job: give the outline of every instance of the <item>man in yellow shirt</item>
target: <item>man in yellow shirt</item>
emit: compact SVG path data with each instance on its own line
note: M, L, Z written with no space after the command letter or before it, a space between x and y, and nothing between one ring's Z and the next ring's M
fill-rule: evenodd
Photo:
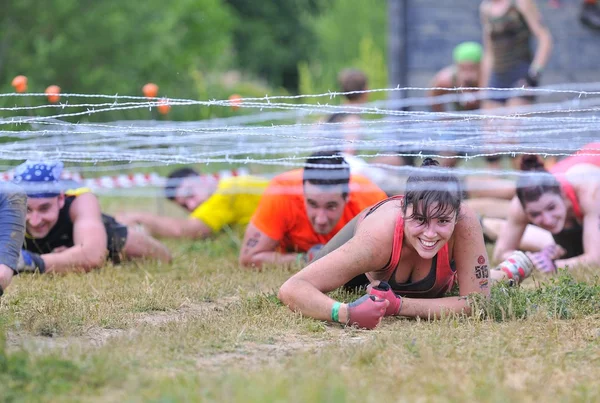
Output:
M252 176L238 176L221 179L208 175L201 175L196 171L190 168L183 168L175 171L169 175L165 189L166 197L191 213L188 218L175 218L146 213L127 213L116 216L119 222L129 225L136 224L141 225L154 236L178 238L204 239L220 231L226 226L246 226L259 203L262 194L269 180Z

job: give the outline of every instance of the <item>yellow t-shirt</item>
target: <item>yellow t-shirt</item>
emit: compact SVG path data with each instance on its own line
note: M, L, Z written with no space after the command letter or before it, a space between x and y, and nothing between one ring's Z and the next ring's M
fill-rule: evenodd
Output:
M200 220L215 232L217 232L227 225L239 225L244 226L248 224L253 214L257 207L263 193L269 182L267 179L251 176L239 176L227 178L220 180L215 193L199 206L191 213L191 217Z
M75 188L66 190L65 192L65 196L78 196L85 193L90 193L93 191L88 187L82 187L78 188Z

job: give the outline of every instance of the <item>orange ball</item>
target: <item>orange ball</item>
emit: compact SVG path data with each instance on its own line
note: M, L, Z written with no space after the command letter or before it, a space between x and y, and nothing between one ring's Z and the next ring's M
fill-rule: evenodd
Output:
M22 75L18 75L13 79L11 84L15 89L16 92L21 93L25 92L27 89L27 77Z
M229 97L230 105L231 107L234 111L239 109L242 102L242 97L238 94L233 94Z
M45 94L47 94L48 101L52 103L56 103L59 102L60 98L60 94L59 96L61 90L59 86L55 85L51 85L45 89Z
M142 89L144 96L149 97L147 98L152 98L157 96L159 88L156 84L152 83L148 83L144 85Z
M164 98L159 101L159 105L157 107L158 111L163 115L164 115L168 114L171 108L172 107L168 104L168 100Z

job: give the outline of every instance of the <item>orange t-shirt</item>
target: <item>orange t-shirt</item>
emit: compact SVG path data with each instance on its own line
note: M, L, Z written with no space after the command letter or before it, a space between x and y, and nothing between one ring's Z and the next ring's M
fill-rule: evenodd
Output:
M388 197L383 191L368 179L359 175L351 175L349 196L342 215L339 221L331 232L325 235L316 233L313 228L307 216L302 186L303 170L299 169L281 174L272 179L262 197L257 209L250 222L259 230L269 237L280 242L280 250L284 252L306 252L313 246L326 243L350 221L364 209Z

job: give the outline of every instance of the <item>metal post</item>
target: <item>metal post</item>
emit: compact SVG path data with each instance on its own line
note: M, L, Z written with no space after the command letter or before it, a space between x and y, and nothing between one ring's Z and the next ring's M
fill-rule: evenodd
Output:
M407 77L407 26L406 21L408 5L408 0L388 0L388 81L391 88L400 87L407 87L408 82ZM389 96L389 100L399 100L406 97L405 91L392 91Z

